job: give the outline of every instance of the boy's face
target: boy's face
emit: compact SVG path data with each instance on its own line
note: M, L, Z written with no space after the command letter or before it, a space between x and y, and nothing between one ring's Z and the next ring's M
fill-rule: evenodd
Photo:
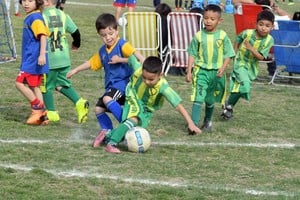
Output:
M271 30L272 30L274 25L273 24L271 21L267 20L259 20L256 24L256 28L258 35L258 36L263 37L269 34Z
M36 8L36 0L22 0L22 6L25 12L28 13L32 12L32 11L36 10L37 6Z
M118 37L118 30L115 29L111 27L107 27L106 29L100 29L98 33L105 44L109 47L113 46L115 43Z
M211 32L213 32L217 30L217 25L223 20L220 18L220 14L218 12L214 12L210 10L209 11L205 11L203 18L203 21L206 31Z
M144 83L148 86L146 87L150 87L150 88L156 85L156 84L161 78L163 74L151 73L145 70L142 70L142 76Z

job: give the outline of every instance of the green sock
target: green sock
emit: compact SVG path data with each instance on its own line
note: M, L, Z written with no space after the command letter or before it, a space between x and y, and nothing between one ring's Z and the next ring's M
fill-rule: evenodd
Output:
M214 104L210 105L206 104L205 109L205 116L204 121L211 121L212 119L212 117L214 109Z
M109 143L114 144L119 144L117 143L121 142L125 135L127 131L135 126L136 124L135 122L129 119L125 120L122 124L121 122L118 127L111 132L110 139Z
M241 96L241 94L239 93L231 93L228 99L228 105L235 106L235 105L238 101Z
M61 93L69 99L75 104L76 104L76 103L80 98L80 97L77 93L73 87L62 87L62 88L59 92Z
M197 127L199 124L200 119L201 115L201 112L202 102L194 102L192 106L192 120Z
M55 107L54 102L53 92L51 91L47 91L46 93L42 93L45 106L47 110L51 111L55 111Z

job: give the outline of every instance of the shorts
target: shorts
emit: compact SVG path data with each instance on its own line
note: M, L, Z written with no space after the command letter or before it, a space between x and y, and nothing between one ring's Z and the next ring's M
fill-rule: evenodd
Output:
M30 87L39 87L41 84L43 75L41 74L30 74L23 71L20 71L16 79L16 83L17 82L21 83L26 84Z
M132 8L136 7L136 0L114 0L113 6L118 7L125 7L127 4L127 7L134 7Z
M124 93L119 90L118 90L114 88L111 88L107 90L106 91L103 96L99 98L97 103L96 106L97 107L107 108L106 107L106 106L103 101L103 97L105 96L109 96L110 97L121 105L124 105L125 101L125 97Z
M240 93L243 99L250 100L251 96L250 95L251 85L251 81L248 74L248 70L244 67L238 67L240 68L235 68L232 73L230 79L230 86L229 86L231 94L232 93Z
M65 68L51 69L49 72L45 77L43 81L46 83L46 91L53 91L55 88L60 87L65 87L69 88L72 85L70 80L66 78L66 74L70 71L70 67L63 67Z
M145 110L145 108L143 102L136 97L135 93L127 88L127 93L126 100L125 104L123 108L122 119L122 121L124 121L133 117L137 117L138 119L138 126L140 126L146 129L152 119L153 113L150 111Z

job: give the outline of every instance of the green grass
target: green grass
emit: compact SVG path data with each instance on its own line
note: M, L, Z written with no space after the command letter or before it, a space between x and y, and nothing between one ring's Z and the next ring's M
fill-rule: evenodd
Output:
M105 152L103 148L92 148L91 144L99 129L93 111L94 106L98 98L103 92L103 72L86 71L73 77L73 83L79 94L90 101L91 107L87 123L78 126L76 112L71 102L59 94L55 94L56 104L61 116L61 122L37 127L24 124L30 112L29 104L15 88L14 83L19 67L20 57L16 62L0 65L1 96L0 101L0 199L76 199L80 200L85 199L205 199L300 199L300 193L299 114L300 85L298 80L292 85L284 83L280 86L267 84L265 65L261 65L260 80L253 83L251 101L240 101L235 108L233 120L226 122L220 119L221 106L217 104L214 115L214 132L188 137L183 119L167 102L161 111L156 112L149 128L154 145L144 154L128 153L123 145L121 149L125 151L119 155L112 155ZM102 44L94 28L94 20L102 12L115 12L111 6L79 6L67 3L66 10L77 24L82 35L82 46L79 52L71 52L73 68L88 59ZM167 79L183 98L185 107L189 112L192 104L189 100L191 85L184 82L184 77L168 75ZM22 19L13 17L18 53L20 54ZM234 38L234 25L231 15L223 14L224 20L221 26ZM292 13L300 8L298 1L295 6L289 7L284 4L279 4ZM152 6L152 0L138 1L138 5ZM112 0L101 0L106 5L112 5ZM99 0L87 0L85 2L101 4ZM173 6L173 0L164 1ZM137 10L144 10L138 6ZM70 2L83 2L78 0Z

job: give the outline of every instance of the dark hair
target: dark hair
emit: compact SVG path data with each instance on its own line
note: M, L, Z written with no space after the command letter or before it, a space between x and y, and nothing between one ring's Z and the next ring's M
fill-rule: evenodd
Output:
M41 10L43 5L44 5L44 0L35 0L36 4L36 10ZM23 5L22 4L22 0L19 0L19 4Z
M273 13L271 11L267 10L264 10L260 12L257 16L257 20L256 22L263 20L266 20L272 22L273 25L274 23L274 18L275 18Z
M143 63L142 69L148 71L146 72L158 74L162 73L162 62L159 57L154 56L150 56L146 58Z
M254 2L259 5L265 5L270 6L271 4L270 0L255 0Z
M295 12L293 15L292 21L293 20L295 20L300 21L300 12Z
M204 13L208 11L218 12L219 14L220 16L222 12L222 11L221 7L219 5L213 4L208 4L204 9Z
M155 13L156 12L161 16L167 16L172 10L171 8L168 4L164 3L160 3L162 4L158 4L155 9Z
M98 33L101 29L106 29L107 27L111 27L116 30L117 30L117 28L118 24L116 19L115 16L109 13L104 13L100 15L99 15L95 23L96 29Z

